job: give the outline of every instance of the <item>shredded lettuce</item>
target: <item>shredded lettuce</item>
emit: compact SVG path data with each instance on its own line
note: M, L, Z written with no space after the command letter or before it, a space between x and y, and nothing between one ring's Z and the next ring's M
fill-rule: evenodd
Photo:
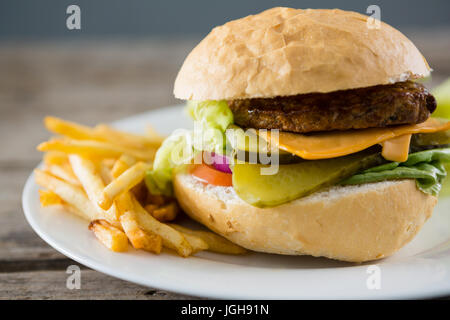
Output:
M218 129L224 132L229 125L233 123L233 114L225 100L217 101L214 100L210 101L196 101L192 100L187 103L188 114L192 117L194 121L200 122L204 128L213 128Z
M172 178L172 169L179 165L190 162L190 161L194 156L194 150L192 146L193 135L192 131L184 129L177 129L170 136L166 138L156 153L152 169L147 172L145 180L147 187L152 194L161 194L171 196L172 194L172 188L171 184Z
M233 123L233 115L226 101L188 101L187 108L188 114L194 119L194 130L179 129L174 131L168 138L166 138L156 154L152 170L148 171L145 180L147 186L151 193L156 194L161 194L169 196L173 195L172 182L173 169L179 166L190 162L200 151L207 151L219 153L223 152L226 146L226 142L225 131L229 125Z
M368 169L345 180L340 184L347 185L354 185L388 180L403 179L415 179L418 189L425 193L437 196L441 189L442 183L446 176L446 170L443 164L450 163L450 148L437 149L427 150L409 154L407 162L391 162Z
M211 152L222 153L226 145L225 131L229 125L233 123L233 115L226 101L222 100L223 101L189 101L187 105L188 112L194 121L194 146L196 150L209 151Z

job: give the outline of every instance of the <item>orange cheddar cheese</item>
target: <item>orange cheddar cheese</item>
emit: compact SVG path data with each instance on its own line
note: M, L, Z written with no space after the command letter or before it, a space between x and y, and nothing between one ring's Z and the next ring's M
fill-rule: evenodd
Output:
M385 141L381 143L382 149L382 155L386 160L399 162L403 162L407 161L408 157L410 142L412 134L404 134L406 135L399 136Z
M450 129L450 121L445 123L430 117L427 121L419 124L394 126L396 127L362 129L306 134L302 134L286 132L279 132L278 139L276 139L277 135L271 136L270 131L264 132L259 132L260 136L271 142L272 146L296 155L302 158L311 160L333 158L355 153L377 144L382 144L385 148L383 156L388 160L395 161L403 160L406 161L409 147L410 135L417 133L429 133L443 131Z

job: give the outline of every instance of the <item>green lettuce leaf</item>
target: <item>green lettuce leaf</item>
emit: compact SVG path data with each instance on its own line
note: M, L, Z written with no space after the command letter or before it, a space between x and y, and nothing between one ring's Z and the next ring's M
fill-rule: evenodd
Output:
M173 196L172 183L173 169L184 164L190 163L192 159L202 151L206 151L222 153L226 145L225 131L229 125L233 123L233 115L226 101L189 101L187 105L188 114L194 119L194 130L179 129L174 131L170 136L166 138L156 153L153 165L153 169L147 172L145 181L148 188L152 194L161 194L169 196Z
M189 101L187 105L188 114L194 119L194 147L198 150L222 153L226 145L225 131L233 122L233 115L226 101L222 100L223 101Z
M172 194L172 188L171 184L172 178L172 169L179 165L190 162L190 160L194 157L193 140L193 134L191 130L179 129L173 132L170 136L165 139L156 154L152 169L147 172L145 180L147 187L152 194L161 194L171 196Z
M407 161L402 163L396 162L391 162L368 169L345 180L340 184L347 185L354 185L388 180L403 179L415 179L417 187L423 192L437 196L442 187L442 183L446 176L446 170L444 166L445 163L450 163L450 148L437 149L427 150L410 154Z
M435 117L440 117L450 119L450 78L448 79L433 90L433 94L436 99L437 103L437 109L433 112L432 116Z

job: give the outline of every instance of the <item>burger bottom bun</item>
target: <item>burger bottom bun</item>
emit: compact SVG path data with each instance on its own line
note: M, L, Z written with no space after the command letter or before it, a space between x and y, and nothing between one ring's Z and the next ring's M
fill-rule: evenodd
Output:
M411 240L430 216L437 201L436 197L422 193L417 188L414 180L402 180L373 183L356 186L337 186L285 204L270 208L259 208L249 205L238 197L232 187L221 187L202 183L187 173L178 173L174 179L175 194L183 210L192 218L233 242L252 251L290 255L304 255L321 256L349 262L361 262L379 259L393 254Z

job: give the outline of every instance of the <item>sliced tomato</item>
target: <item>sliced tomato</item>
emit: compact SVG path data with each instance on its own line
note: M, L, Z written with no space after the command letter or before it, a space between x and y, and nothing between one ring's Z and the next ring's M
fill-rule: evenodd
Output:
M201 165L196 165L191 169L191 174L200 180L206 183L219 186L232 186L232 174L223 172L217 170L212 167L205 164L199 164Z

